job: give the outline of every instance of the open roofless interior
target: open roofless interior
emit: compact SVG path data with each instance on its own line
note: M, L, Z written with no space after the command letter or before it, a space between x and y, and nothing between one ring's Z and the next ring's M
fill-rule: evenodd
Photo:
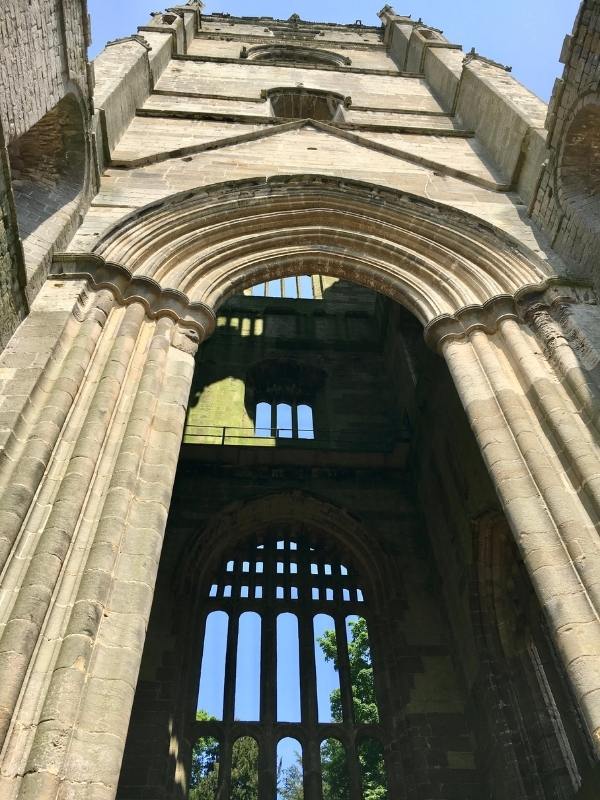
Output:
M398 10L385 4L376 20L332 22L206 12L202 0L189 0L150 14L131 36L113 38L90 65L87 0L4 0L0 14L0 800L597 800L600 796L600 151L600 0L585 0L559 55L565 67L548 106L511 75L509 67L455 41L421 18L422 0ZM497 10L506 37L532 35L504 3Z
M444 362L425 345L421 323L398 304L364 287L322 275L302 275L257 284L223 303L218 312L216 333L199 349L175 487L118 794L133 798L136 785L167 797L344 800L392 798L426 783L428 796L480 800L501 782L503 797L510 798L512 781L528 780L528 797L569 796L571 774L586 748L532 591Z

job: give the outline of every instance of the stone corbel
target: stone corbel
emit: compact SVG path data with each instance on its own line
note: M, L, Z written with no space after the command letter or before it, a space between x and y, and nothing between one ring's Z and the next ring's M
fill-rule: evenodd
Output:
M199 342L211 335L214 330L216 322L214 311L202 303L191 303L184 293L171 289L166 289L151 278L133 275L124 267L116 263L108 262L100 256L88 253L84 254L61 253L54 256L49 278L56 279L88 280L95 289L108 289L119 303L125 306L137 301L143 305L149 318L154 319L169 317L178 324L181 328L195 334Z

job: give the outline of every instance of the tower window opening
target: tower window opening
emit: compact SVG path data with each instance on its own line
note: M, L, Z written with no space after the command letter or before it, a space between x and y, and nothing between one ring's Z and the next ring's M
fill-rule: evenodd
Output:
M270 403L262 401L257 403L255 413L255 436L261 438L298 439L315 440L313 409L308 404Z
M375 693L374 666L368 632L368 608L358 606L356 596L365 589L351 564L345 563L320 534L315 540L308 531L285 530L249 537L222 560L205 592L204 607L205 630L190 779L190 798L236 797L239 786L247 787L244 797L311 798L338 778L340 799L352 796L349 786L362 786L380 800L387 798L383 750L384 730ZM341 606L342 579L354 599ZM303 757L313 753L311 771L305 771ZM264 571L244 570L245 565L260 563ZM232 589L227 595L219 589L226 585Z
M275 279L265 282L257 284L250 288L249 293L255 297L273 297L291 299L315 299L315 294L312 276L307 275L301 275Z

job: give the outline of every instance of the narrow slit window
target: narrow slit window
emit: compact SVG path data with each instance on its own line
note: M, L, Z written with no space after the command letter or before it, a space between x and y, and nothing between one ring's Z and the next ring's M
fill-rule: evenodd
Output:
M200 684L197 710L217 720L223 720L223 706L225 675L225 666L227 642L227 636L229 620L227 613L220 611L214 611L209 614L206 620L201 668Z
M282 613L277 618L277 722L301 722L300 696L299 636L297 616L290 613Z
M255 435L258 437L271 437L272 433L271 426L272 422L271 417L271 404L264 402L259 402L256 407L255 422Z
M370 643L366 620L362 616L353 615L346 617L346 630L352 687L354 721L360 724L375 724L379 722L379 713L377 704Z
M359 745L358 752L361 774L363 797L376 797L380 800L387 800L388 796L387 787L387 781L383 748L381 742L374 738L369 737L362 740Z
M219 741L213 736L204 736L197 740L192 750L192 764L190 776L190 796L202 798L206 800L217 800L219 784L219 766L220 750ZM203 721L206 715L199 713L197 718Z
M338 800L350 800L350 785L346 751L344 746L338 739L330 738L323 741L320 749L321 769L323 797ZM379 799L379 794L372 797Z
M277 406L277 436L280 438L292 438L294 434L293 426L292 405L285 403L279 403Z
M319 723L342 722L342 712L338 666L337 644L334 618L328 615L319 614L314 617L313 623L314 631L314 645L317 685L318 719Z
M283 296L287 298L296 299L298 296L297 282L295 277L288 277L283 280Z
M245 612L240 616L237 649L236 683L235 692L235 719L243 721L258 721L260 717L260 664L261 620L259 614L252 612Z
M299 297L303 299L314 299L314 289L312 277L307 275L299 276L298 282L299 290Z
M297 406L297 422L298 438L311 440L315 439L313 417L313 412L311 407L305 404L301 404Z
M279 741L277 748L277 800L303 800L304 796L303 779L302 746L298 740L287 737Z
M267 295L270 297L282 297L282 283L280 279L275 279L267 282Z
M231 794L231 798L244 798L244 800L258 800L259 766L259 747L254 737L246 736L236 740L232 749Z

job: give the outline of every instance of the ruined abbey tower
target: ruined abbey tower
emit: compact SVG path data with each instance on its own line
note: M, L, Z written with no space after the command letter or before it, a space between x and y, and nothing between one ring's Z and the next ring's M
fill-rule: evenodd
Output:
M585 0L560 56L565 68L548 107L517 82L506 67L447 39L438 29L389 6L379 11L380 26L204 13L198 0L152 14L132 36L109 43L93 64L88 63L89 25L85 0L2 0L0 37L0 800L598 800L600 796L600 268L600 1ZM294 740L295 763L284 766L281 743Z

